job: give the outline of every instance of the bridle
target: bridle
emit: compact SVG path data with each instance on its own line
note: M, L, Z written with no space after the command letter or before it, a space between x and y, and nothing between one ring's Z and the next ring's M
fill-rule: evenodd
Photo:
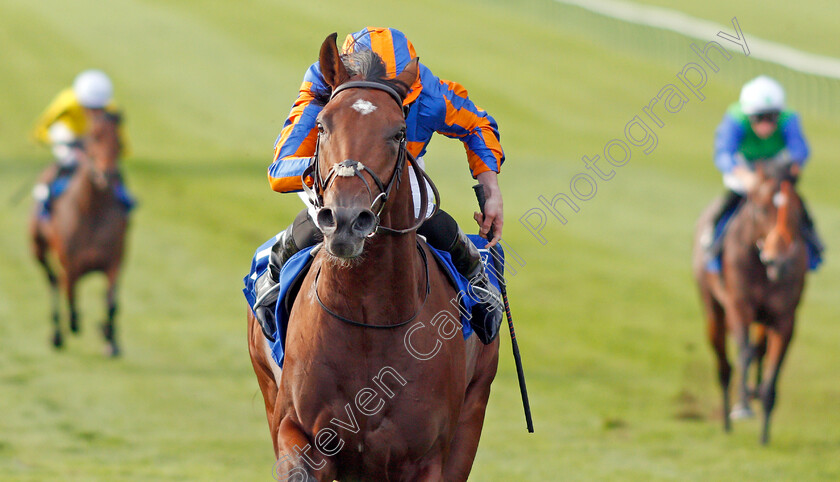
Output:
M375 235L379 231L394 234L404 234L417 230L425 220L429 201L428 191L423 184L423 180L432 188L435 198L433 213L437 211L440 201L439 192L430 178L418 165L415 159L407 149L406 135L403 131L399 144L399 149L394 170L386 185L377 174L359 161L347 159L332 166L325 179L320 177L320 131L319 131L312 163L301 175L302 186L310 202L318 211L324 207L323 194L330 184L338 177L359 177L363 182L371 198L370 210L375 214L376 226L368 237ZM422 209L410 227L399 229L380 225L380 216L394 188L399 189L403 170L407 159L420 185ZM421 305L411 317L398 323L390 325L376 325L358 322L343 316L328 308L320 297L317 287L320 268L316 275L313 285L315 297L321 308L331 316L343 322L357 327L379 329L392 329L404 326L416 319L427 302L431 289L428 262L425 252L418 242L417 247L424 265L425 275L425 293ZM386 92L401 107L404 119L408 114L408 107L402 105L402 99L395 89L384 83L368 81L351 81L338 86L331 94L330 101L340 92L354 88L367 88ZM374 196L371 186L364 175L364 171L370 176L380 193ZM306 177L312 177L314 185L310 188L306 183Z
M784 179L780 181L780 186L778 190L774 190L773 203L777 209L776 218L776 225L780 222L779 216L782 216L781 209L783 204L790 204L794 201L790 198L797 195L792 186L796 182L792 179ZM766 266L770 267L776 264L777 260L768 257L764 251L764 240L768 237L766 235L758 239L755 243L755 248L761 263ZM757 203L752 202L751 211L751 228L753 233L751 237L756 238L756 232L758 225L758 211L759 207ZM785 193L781 183L790 182L792 187L789 192ZM790 243L794 240L786 239Z
M323 193L337 177L358 177L363 181L371 199L370 210L374 213L376 220L376 228L367 236L371 237L380 231L392 234L404 234L417 230L425 221L429 202L427 190L421 181L425 181L431 188L435 198L432 215L436 212L440 203L439 192L429 176L419 166L415 159L407 149L406 133L402 132L395 168L386 185L376 173L357 160L347 159L332 166L325 179L320 176L320 145L321 135L319 131L312 163L301 175L302 186L310 202L317 211L324 207ZM394 188L399 188L407 159L420 185L421 204L422 208L410 227L400 229L380 225L380 216ZM404 119L408 113L408 106L403 106L401 97L395 89L385 83L370 81L349 81L335 88L330 97L330 102L340 92L354 88L362 88L379 90L387 93L401 107ZM370 184L365 177L364 171L370 176L379 191L375 197ZM306 181L307 177L314 179L311 189Z
M91 146L103 142L99 137L106 134L101 134L98 136L95 135L76 146L79 152L78 158L80 164L86 165L89 170L92 182L101 189L105 189L111 181L119 176L117 167L115 163L119 156L119 151L113 156L114 165L108 166L103 168L99 166L97 161L104 156L111 155L110 151L103 154L101 146L92 153ZM105 117L96 122L106 122L118 123L118 118L114 117L105 112ZM117 130L117 126L113 125L112 128ZM115 130L112 135L118 135ZM119 142L118 139L113 142Z

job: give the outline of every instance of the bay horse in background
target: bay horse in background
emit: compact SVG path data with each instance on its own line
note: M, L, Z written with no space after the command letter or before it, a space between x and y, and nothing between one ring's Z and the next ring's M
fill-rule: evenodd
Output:
M38 209L33 213L30 224L30 238L35 257L46 273L51 289L53 332L52 345L60 349L64 343L60 319L60 300L59 287L63 290L68 302L70 331L77 334L80 330L76 299L76 284L83 275L92 272L103 272L107 278L107 318L101 329L107 345L106 354L118 357L120 350L116 339L115 318L117 307L116 292L124 249L125 235L128 224L128 211L114 193L114 186L121 181L118 165L121 148L118 132L119 117L103 111L93 111L89 136L84 143L84 150L78 155L79 163L68 184L66 191L53 201L49 217L42 216ZM60 267L57 274L49 258L56 258Z
M263 331L248 310L249 352L263 396L277 463L275 467L278 480L385 480L462 481L468 478L477 449L491 385L497 371L499 340L485 346L474 335L465 340L460 334L459 309L450 302L457 293L416 232L424 217L415 218L408 169L427 179L416 164L407 165L403 100L419 73L415 58L396 79L388 81L374 70L350 77L336 47L334 33L323 42L319 60L322 73L333 90L332 98L320 112L316 159L310 171L315 180L312 195L320 207L316 218L325 238L290 312L283 370L272 360ZM457 335L442 342L438 335L445 318L453 321ZM414 348L436 354L422 360L409 352L404 342L408 338ZM377 107L361 111L352 107L359 102ZM421 204L429 202L423 189Z
M706 209L698 222L693 251L693 268L707 322L708 337L716 356L719 382L723 392L724 430L731 431L731 418L742 418L754 416L749 404L752 398L759 398L764 412L760 440L762 444L768 443L770 419L776 400L776 390L780 369L793 334L796 310L803 292L808 264L807 246L801 234L802 202L795 189L796 167L759 163L756 170L758 182L748 194L746 200L731 220L724 240L720 274L708 272L700 239L715 210L713 205ZM738 352L738 403L730 413L729 387L732 370L726 354L726 331L734 337ZM757 366L756 385L752 390L747 383L750 365L755 361Z

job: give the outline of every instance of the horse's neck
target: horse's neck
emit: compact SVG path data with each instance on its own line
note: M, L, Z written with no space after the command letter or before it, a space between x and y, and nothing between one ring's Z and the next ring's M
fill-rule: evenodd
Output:
M76 172L75 177L70 185L66 194L66 198L74 200L81 215L82 214L94 215L107 205L103 199L110 195L109 189L101 189L96 186L93 180L94 172L93 167L85 163L81 163Z
M745 255L754 249L758 240L758 230L755 224L754 206L750 200L743 204L739 210L731 220L724 243L724 252L734 253L738 253L738 258L743 260Z
M365 249L363 262L342 267L326 259L322 262L318 289L322 299L329 297L328 305L335 308L342 316L368 324L383 325L396 324L411 318L424 302L426 282L424 272L423 261L418 252L416 234L411 233L397 236L384 235L373 241Z

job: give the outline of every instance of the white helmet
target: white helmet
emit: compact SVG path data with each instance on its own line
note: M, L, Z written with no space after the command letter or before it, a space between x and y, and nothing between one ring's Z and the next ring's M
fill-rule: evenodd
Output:
M99 70L86 70L78 75L75 79L73 85L74 92L79 102L83 107L95 109L96 108L103 108L111 102L113 91L112 83L106 74Z
M750 81L743 86L740 95L740 104L744 113L748 115L753 115L768 112L780 111L784 108L785 98L784 90L780 84L772 78L762 75Z

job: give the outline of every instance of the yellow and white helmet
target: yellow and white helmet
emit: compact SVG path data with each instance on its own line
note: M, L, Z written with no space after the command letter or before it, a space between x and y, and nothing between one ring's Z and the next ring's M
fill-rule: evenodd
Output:
M785 95L782 86L772 78L762 75L750 81L743 86L740 95L740 104L743 112L747 115L754 115L769 112L777 112L783 110L785 103Z
M75 79L73 85L73 90L80 104L84 107L94 109L99 108L103 108L111 102L113 94L113 87L110 79L105 73L99 70L86 70L78 75Z

